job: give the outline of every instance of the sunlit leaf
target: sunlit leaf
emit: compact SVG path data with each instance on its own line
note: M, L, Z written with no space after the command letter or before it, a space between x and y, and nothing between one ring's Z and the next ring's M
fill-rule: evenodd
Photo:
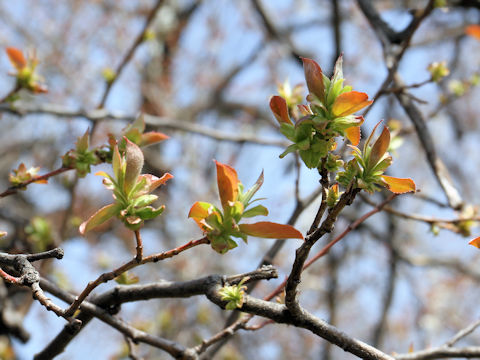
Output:
M383 175L382 178L388 185L388 189L392 192L398 194L400 194L410 192L415 192L416 188L416 186L413 180L409 178L399 178Z
M325 88L323 80L323 76L321 68L314 60L307 58L301 58L303 62L304 71L308 89L310 93L315 95L319 100L323 102L325 97Z
M262 205L258 205L254 207L243 212L242 216L243 218L247 218L257 216L263 215L261 216L267 216L268 214L268 209L266 208Z
M365 93L355 91L351 91L340 94L335 100L332 107L332 113L335 117L339 117L346 116L352 114L361 109L371 104L374 101L368 100L368 95Z
M345 131L345 135L350 142L355 146L356 146L359 144L361 137L361 133L359 125L354 127L351 127L346 129Z
M278 238L283 239L294 238L303 239L303 234L290 225L286 225L270 222L264 221L266 222L259 222L252 224L239 224L240 231L248 235L264 238Z
M270 100L270 107L275 117L280 124L283 122L284 123L292 124L292 121L291 121L289 116L287 104L285 99L279 96L273 96Z
M8 47L7 49L6 47L6 52L10 61L15 68L19 71L26 67L27 65L27 61L24 56L22 52L18 49L13 47Z
M140 146L146 146L158 143L169 138L170 137L160 132L155 132L150 132L144 133L141 135L141 139Z
M88 219L80 225L79 230L82 235L96 227L102 224L114 216L116 216L120 210L119 204L110 204L100 209L96 212Z
M193 204L189 212L188 217L191 218L204 218L209 215L208 214L208 209L214 205L211 204L206 202L202 202L198 201L197 202Z
M474 239L469 242L469 244L474 246L480 249L480 237L478 237Z
M217 182L222 206L225 210L229 206L229 202L236 202L238 195L238 186L239 182L237 173L233 168L228 165L215 161L216 165L217 173Z

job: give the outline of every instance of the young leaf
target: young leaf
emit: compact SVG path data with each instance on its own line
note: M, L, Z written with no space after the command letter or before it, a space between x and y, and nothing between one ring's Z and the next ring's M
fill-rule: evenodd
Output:
M83 136L79 137L76 143L76 149L78 153L83 153L88 150L89 146L89 129L87 129Z
M216 165L217 173L217 182L222 206L225 210L229 206L229 202L235 202L238 197L238 186L239 182L237 173L236 173L235 169L225 164L215 161Z
M371 104L374 101L368 100L368 95L365 93L354 91L344 93L340 94L335 100L332 107L332 114L336 117L341 117L346 116L352 114L361 109Z
M144 156L142 150L135 144L129 140L125 138L126 142L125 159L126 163L125 174L125 179L124 188L126 193L128 194L135 184L141 172L144 162Z
M347 128L345 131L345 135L347 138L352 144L352 145L356 146L359 144L361 137L361 133L360 128L359 126L355 126L353 127Z
M112 161L112 165L115 179L116 179L119 184L119 186L122 186L123 180L123 174L122 163L122 159L117 145L115 145L113 152Z
M214 207L211 203L197 201L197 202L193 204L189 212L188 216L189 218L198 219L202 219L206 218L209 214L209 209Z
M7 49L6 47L6 52L10 61L17 71L20 71L27 66L27 62L23 54L19 49L12 47L8 47Z
M291 121L289 116L287 104L285 99L279 96L273 96L270 100L270 107L275 117L279 123L280 124L284 123L291 124L292 124L292 121Z
M247 192L243 194L242 201L245 207L248 206L249 203L251 199L258 190L259 190L262 185L264 181L264 176L263 169L260 175L255 183Z
M474 239L469 242L469 244L474 246L480 249L480 237L478 237Z
M141 139L140 146L144 147L150 145L155 144L164 140L169 139L169 136L159 132L155 132L150 132L144 133L141 135Z
M398 194L400 194L410 192L415 192L416 188L416 186L413 180L409 178L399 178L383 175L382 178L388 185L388 189L392 192Z
M306 58L301 58L303 63L304 71L308 89L310 93L315 95L319 100L323 102L325 97L325 88L323 80L323 74L321 68L314 60Z
M257 216L263 215L261 216L267 216L268 214L268 209L266 208L262 205L258 205L254 207L243 212L242 217L243 218L247 218Z
M79 230L82 235L96 227L102 224L114 216L116 216L121 209L120 209L119 205L114 203L115 204L110 204L100 209L96 212L88 219L80 225Z
M390 143L390 133L387 127L385 126L381 134L375 142L372 147L368 161L368 167L373 168L381 159L384 155L388 148Z
M289 225L285 225L271 222L264 221L266 222L259 222L252 224L239 224L240 231L248 235L264 238L278 238L283 239L294 238L303 239L303 235L297 230L293 227Z

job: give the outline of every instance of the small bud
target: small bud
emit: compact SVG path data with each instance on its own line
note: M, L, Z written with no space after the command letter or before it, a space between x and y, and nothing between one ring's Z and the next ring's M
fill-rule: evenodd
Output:
M430 72L432 80L433 81L437 83L445 77L449 75L451 73L450 72L446 64L446 61L443 61L439 62L434 62L429 65L427 69Z

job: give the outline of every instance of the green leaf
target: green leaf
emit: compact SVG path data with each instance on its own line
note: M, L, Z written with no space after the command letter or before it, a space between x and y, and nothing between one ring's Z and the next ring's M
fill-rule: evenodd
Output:
M132 204L133 207L138 208L140 208L149 205L159 198L155 195L151 194L145 194L147 195L138 196L140 197L136 198Z
M286 156L288 154L296 151L298 148L297 144L292 144L288 146L283 153L278 156L281 158L282 158Z
M165 207L163 204L162 206L156 209L150 206L145 207L135 212L137 216L138 216L143 220L149 220L154 218L158 216L164 212Z
M117 203L115 203L106 206L100 209L95 213L87 220L80 225L79 230L82 235L96 227L102 224L114 216L115 216L120 212L121 208Z
M248 191L243 194L242 195L242 201L244 205L246 208L249 204L251 199L254 195L260 188L262 185L264 181L264 176L263 169L262 171L255 183Z
M89 146L89 129L87 129L83 136L79 137L76 143L76 149L78 153L82 153L88 150Z
M268 209L262 205L258 205L254 207L245 211L244 212L242 216L242 217L247 218L248 218L256 216L267 216L268 214Z
M125 180L124 185L125 193L129 194L134 185L135 185L143 167L144 161L144 156L142 151L137 145L130 141L131 140L126 139L125 162L126 162L125 173Z

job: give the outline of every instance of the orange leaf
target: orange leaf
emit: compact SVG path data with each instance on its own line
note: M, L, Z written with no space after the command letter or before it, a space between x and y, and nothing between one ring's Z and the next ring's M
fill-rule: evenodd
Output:
M146 146L154 144L160 142L164 140L169 139L169 136L159 132L157 132L151 131L153 132L148 132L141 135L141 141L140 146Z
M212 207L211 203L197 201L197 202L193 204L188 215L189 218L198 219L203 219L207 217L208 215L208 209Z
M359 126L356 126L348 128L345 131L345 135L347 138L352 144L352 145L356 146L359 144L361 136L360 128Z
M466 34L471 36L479 40L480 40L480 25L470 25L466 27L465 32Z
M279 96L273 96L270 100L270 107L275 117L280 124L283 122L288 124L292 124L288 113L288 109L287 104L285 99Z
M469 242L469 244L474 246L480 249L480 237L478 237L474 239Z
M209 229L207 223L206 225L205 219L209 214L209 209L214 207L213 206L213 205L209 203L205 202L197 202L192 205L192 206L188 215L188 217L193 219L201 230L207 233Z
M23 54L19 49L12 47L8 47L7 49L6 47L6 52L12 65L19 71L26 67L27 66L27 62Z
M387 127L385 126L382 132L373 145L371 150L370 155L368 162L368 166L371 167L375 166L381 159L387 150L390 144L390 133Z
M374 101L368 100L368 95L365 93L354 91L344 93L340 94L335 100L332 107L332 114L336 117L341 117L349 115L371 104Z
M415 192L416 188L416 186L413 180L409 178L399 178L383 175L382 178L387 184L390 191L394 193L399 194L410 192Z
M293 238L303 239L303 234L290 225L285 225L266 221L264 222L259 222L252 224L239 224L240 231L248 235L264 238L278 238L282 239Z
M239 182L237 173L236 173L235 169L228 165L215 161L216 165L217 173L217 181L221 203L223 208L225 209L229 206L229 202L235 202L238 197L238 186Z
M319 100L323 102L325 97L325 89L323 79L323 74L321 68L314 60L307 58L301 58L303 63L305 77L309 91L310 93L315 95Z

